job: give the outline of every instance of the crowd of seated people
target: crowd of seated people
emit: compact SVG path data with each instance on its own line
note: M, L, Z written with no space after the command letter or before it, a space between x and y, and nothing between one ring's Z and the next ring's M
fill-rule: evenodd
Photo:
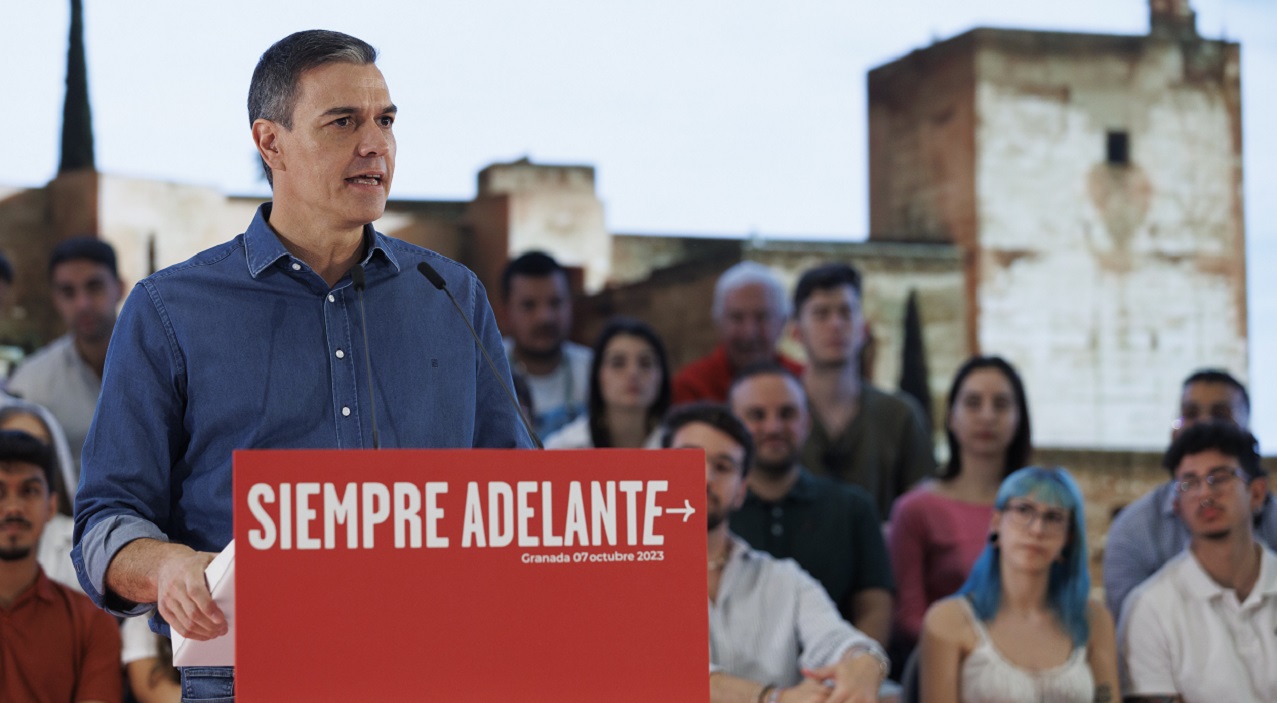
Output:
M861 276L848 264L819 265L800 276L790 304L775 272L751 261L726 270L716 286L711 313L720 344L676 373L665 445L706 448L710 530L711 701L892 700L943 702L1180 700L1276 701L1277 691L1277 673L1277 638L1268 609L1277 610L1277 574L1267 545L1277 539L1277 512L1257 460L1231 470L1177 475L1124 511L1115 524L1103 565L1109 608L1092 598L1082 494L1066 469L1034 467L1027 389L1011 361L997 356L973 356L954 373L943 422L949 452L938 472L917 401L874 388L863 378L858 357L868 332L860 306ZM1180 631L1144 612L1166 603L1166 595L1141 596L1149 605L1124 618L1120 648L1115 626L1127 593L1154 589L1152 577L1193 558L1194 544L1214 545L1224 530L1199 539L1185 523L1184 490L1218 518L1216 485L1246 494L1235 499L1254 535L1229 532L1252 558L1202 562L1201 571L1237 614L1201 631L1225 633L1200 646L1241 664L1217 665L1230 676L1180 677L1171 672L1210 661L1177 648ZM1174 440L1200 419L1245 426L1250 410L1244 386L1225 371L1207 369L1188 378ZM841 623L826 630L796 629L765 604L799 602L821 624L834 613ZM753 582L782 564L807 577L762 598ZM729 411L748 433L747 468L731 452L733 430L718 417ZM805 353L803 366L777 352L776 341L788 321ZM598 442L593 420L580 420L577 442L555 438L551 446L624 446ZM663 344L646 325L640 349L658 350L665 379ZM879 677L879 666L904 678L902 691ZM1141 644L1155 621L1157 641ZM607 355L606 330L594 354ZM646 428L655 427L660 413L648 412ZM855 676L836 667L858 661ZM590 383L600 383L597 360ZM885 603L891 616L876 617Z
M550 449L695 447L706 451L711 700L716 702L896 700L938 702L1177 700L1277 701L1277 560L1268 546L1277 542L1277 514L1253 437L1248 434L1249 400L1243 385L1221 369L1196 372L1187 379L1165 464L1171 478L1120 513L1108 538L1103 571L1108 608L1091 599L1084 502L1076 484L1065 469L1034 467L1027 390L1009 359L977 355L960 366L951 382L943 423L949 446L945 463L936 471L924 415L915 399L875 388L864 379L859 356L868 333L861 306L861 274L847 264L821 265L804 273L789 297L775 272L753 261L733 266L720 277L710 308L720 342L710 354L672 372L664 340L649 323L622 316L606 321L591 350L569 341L571 298L568 274L550 255L532 251L512 261L502 278L507 350L521 402ZM73 592L79 588L68 557L76 478L74 458L56 418L41 406L6 396L0 406L0 437L20 436L16 452L36 466L22 478L31 484L46 461L48 511L31 570ZM123 697L106 690L103 700L177 701L179 680L160 641L139 617L93 635L120 665ZM802 365L776 351L784 325L791 324L806 356ZM87 685L102 687L100 665Z

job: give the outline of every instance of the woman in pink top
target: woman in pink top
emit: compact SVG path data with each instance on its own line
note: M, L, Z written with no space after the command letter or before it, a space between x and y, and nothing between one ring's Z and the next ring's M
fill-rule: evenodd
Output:
M918 640L925 612L932 603L959 590L986 543L999 486L1005 477L1029 463L1031 451L1030 422L1023 382L1012 366L999 356L973 356L957 371L949 394L946 421L949 451L949 461L938 479L920 484L897 500L890 516L889 549L897 590L892 659L903 662Z

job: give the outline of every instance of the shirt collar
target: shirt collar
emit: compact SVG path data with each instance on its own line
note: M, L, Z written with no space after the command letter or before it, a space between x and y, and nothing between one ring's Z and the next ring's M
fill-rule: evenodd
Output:
M34 597L46 602L54 602L57 597L57 587L45 574L42 567L37 564L37 575L33 584L19 594L9 606L10 611Z
M1214 581L1204 570L1189 547L1184 553L1185 564L1181 567L1185 586L1190 595L1196 599L1208 600L1233 590L1224 588ZM1271 595L1277 595L1277 558L1269 548L1260 544L1260 572L1248 601L1257 597L1261 598Z
M816 479L804 467L798 466L798 479L787 493L777 501L765 501L750 489L746 497L747 502L769 505L787 502L809 503L814 501L818 498L820 491Z
M268 224L272 203L268 202L260 205L244 236L244 244L248 269L251 276L255 279L267 268L282 258L290 258L291 254L286 250L278 236ZM375 257L383 259L398 273L402 268L388 244L387 237L375 231L371 223L364 226L364 242L370 242L361 265L368 267Z

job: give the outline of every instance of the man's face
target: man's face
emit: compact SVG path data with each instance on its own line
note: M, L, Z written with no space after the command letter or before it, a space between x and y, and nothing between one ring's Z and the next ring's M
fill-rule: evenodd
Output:
M394 174L396 145L393 129L396 111L381 73L374 64L327 63L302 73L297 85L298 97L292 116L292 129L261 119L254 126L255 137L262 130L259 146L272 169L276 207L301 208L335 229L354 229L382 217Z
M1212 449L1185 456L1175 470L1176 491L1175 508L1194 539L1223 540L1245 527L1262 504L1267 491L1266 480L1260 478L1249 480L1235 457Z
M708 530L712 531L726 521L727 517L741 505L745 496L744 465L745 449L729 435L705 423L691 422L680 428L671 439L671 448L692 448L704 450L706 459L707 498L706 515Z
M859 297L851 286L845 285L832 288L815 290L803 303L796 317L799 338L812 364L824 366L852 364L858 357L862 340L861 332L863 324Z
M755 468L774 476L782 475L797 463L809 429L809 418L806 408L804 394L796 379L780 374L759 374L748 378L735 385L729 398L732 412L746 425L755 443Z
M1243 428L1248 427L1249 416L1242 393L1228 383L1214 382L1193 382L1184 387L1181 402L1180 416L1173 425L1172 438L1197 422L1216 420L1231 422Z
M52 496L41 467L29 463L0 461L0 561L18 561L26 558L35 551L44 528L54 513L56 499Z
M57 264L52 271L51 282L54 304L65 326L75 339L88 343L103 342L109 339L116 319L116 308L122 296L122 284L106 265L86 259L71 259Z
M511 277L508 296L506 302L506 313L508 328L517 348L522 353L536 358L557 355L571 328L572 322L571 298L566 277L558 272L547 276L535 276L516 275Z
M742 369L752 364L771 360L785 321L782 311L766 286L760 283L747 283L725 292L719 317L716 321L720 340L724 345L729 358L735 368Z

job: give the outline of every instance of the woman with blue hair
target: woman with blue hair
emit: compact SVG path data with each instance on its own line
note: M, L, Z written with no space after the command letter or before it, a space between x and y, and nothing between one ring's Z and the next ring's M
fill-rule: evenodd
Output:
M1030 467L1012 473L1001 483L990 528L989 541L959 593L934 604L925 615L921 639L921 700L925 703L1000 703L1005 702L1094 703L1117 700L1119 695L1114 626L1107 609L1089 597L1090 584L1082 494L1065 469Z

